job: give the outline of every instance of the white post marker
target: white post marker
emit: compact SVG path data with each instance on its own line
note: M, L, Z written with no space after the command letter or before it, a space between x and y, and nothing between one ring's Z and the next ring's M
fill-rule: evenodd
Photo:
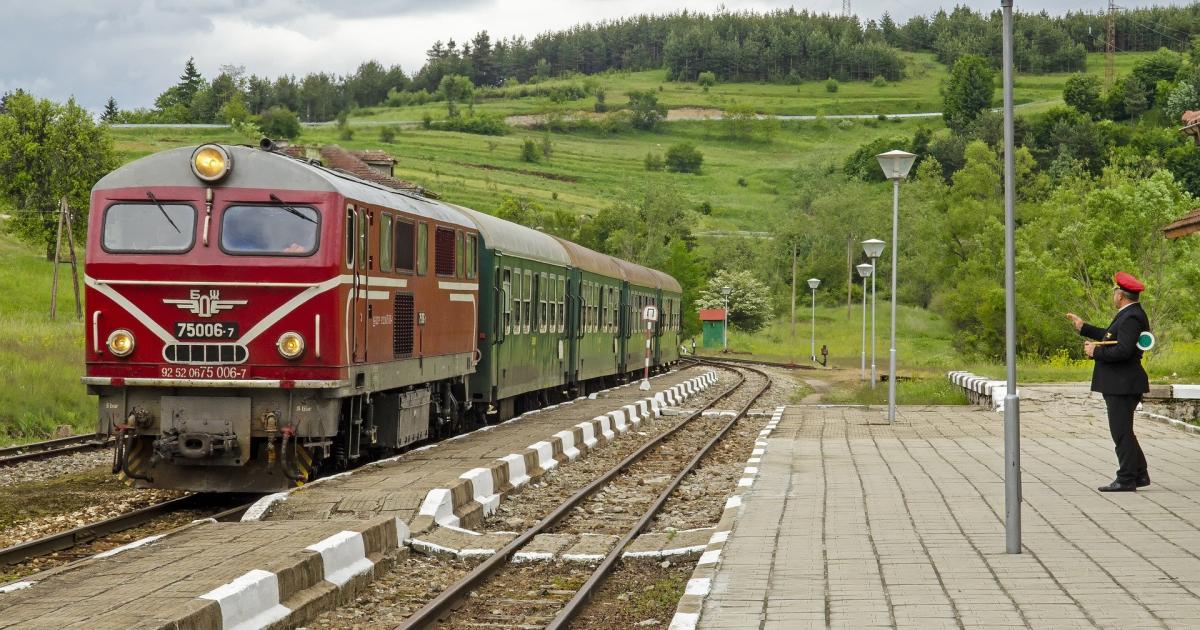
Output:
M651 355L651 347L654 323L658 318L658 308L654 305L647 305L643 311L643 319L646 324L645 355L644 364L644 377L639 387L640 390L647 391L651 388L649 381L649 370Z

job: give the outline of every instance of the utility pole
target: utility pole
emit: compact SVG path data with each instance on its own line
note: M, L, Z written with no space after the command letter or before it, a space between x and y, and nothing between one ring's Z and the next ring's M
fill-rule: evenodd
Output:
M794 340L796 332L796 271L797 245L794 239L792 245L791 287L791 318L790 322L791 328L791 336L794 346Z
M843 0L842 5L842 13L844 17L851 17L851 5L850 0Z
M55 249L54 254L52 281L52 290L49 319L54 320L57 314L57 303L59 266L63 260L61 252L63 245L63 234L65 229L69 251L67 259L71 266L75 305L75 315L77 320L82 318L78 276L78 268L72 229L73 221L71 212L67 201L64 196L60 201Z
M1112 89L1115 78L1115 52L1116 48L1115 27L1115 18L1117 7L1114 0L1109 0L1108 6L1107 25L1106 51L1105 85L1106 91Z
M854 235L848 233L847 238L847 260L848 264L847 299L847 319L849 320L852 316L852 293L853 275L855 270L855 266L853 262L853 245Z

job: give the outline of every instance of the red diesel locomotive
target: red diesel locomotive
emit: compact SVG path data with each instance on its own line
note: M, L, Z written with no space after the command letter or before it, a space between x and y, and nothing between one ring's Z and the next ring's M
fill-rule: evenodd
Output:
M99 398L99 431L117 436L114 469L142 486L219 491L273 491L300 484L318 469L333 469L588 390L589 383L573 368L575 340L584 338L588 302L561 243L538 232L323 167L319 162L287 156L265 143L263 149L212 144L160 152L127 165L104 177L92 191L86 261L86 384ZM642 286L614 280L629 304L661 304L664 314L655 325L655 366L664 366L678 359L679 287L669 276L610 258L613 278L630 278L629 267L645 270ZM512 323L510 304L524 305L525 333L543 331L558 340L558 374L531 380L528 386L484 379L535 372L541 367L500 365L499 344L532 345ZM612 368L603 376L621 378L641 367L624 361L625 345L641 345L633 310L612 304ZM514 297L510 279L512 265L534 280ZM506 265L480 274L481 255ZM475 374L482 360L488 373Z

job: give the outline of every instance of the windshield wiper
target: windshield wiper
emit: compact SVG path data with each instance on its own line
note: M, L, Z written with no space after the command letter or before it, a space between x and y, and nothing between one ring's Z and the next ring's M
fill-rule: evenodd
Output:
M317 221L312 218L307 216L284 202L273 193L268 196L271 200L281 205L284 210L295 216L312 223L317 224Z
M163 206L155 196L151 190L146 192L148 198L155 204L169 224L174 228L176 232L181 234L181 231L171 218Z

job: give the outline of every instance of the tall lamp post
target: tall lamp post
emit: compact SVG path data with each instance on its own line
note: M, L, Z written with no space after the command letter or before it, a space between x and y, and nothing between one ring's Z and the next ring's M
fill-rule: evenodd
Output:
M866 278L873 275L874 268L872 264L868 263L863 263L855 266L860 276L864 280L863 287L862 312L862 343L860 355L861 361L861 380L867 380L866 363L866 344L867 340L866 313L866 299L867 293L865 281Z
M811 303L812 315L810 333L811 333L810 360L815 361L815 293L821 282L821 280L816 278L809 278L807 283L812 292L812 299Z
M898 150L893 150L877 155L877 159L887 179L893 182L893 195L891 285L891 343L889 357L888 418L889 425L895 421L896 358L897 263L898 241L899 188L900 181L906 178L916 158L914 154Z
M1016 337L1014 215L1015 188L1013 86L1013 0L1001 0L1002 12L1002 26L1004 170L1006 335L1006 389L1004 410L1006 550L1009 554L1021 554L1021 493L1019 399L1016 380Z
M866 256L871 259L871 295L871 388L874 389L878 380L876 361L876 349L877 345L876 328L876 293L875 284L877 261L881 255L885 245L884 241L877 239L869 239L862 242L863 249Z
M723 352L728 354L728 310L729 298L733 289L728 286L723 286L720 291L721 294L724 300L724 311L723 334Z

